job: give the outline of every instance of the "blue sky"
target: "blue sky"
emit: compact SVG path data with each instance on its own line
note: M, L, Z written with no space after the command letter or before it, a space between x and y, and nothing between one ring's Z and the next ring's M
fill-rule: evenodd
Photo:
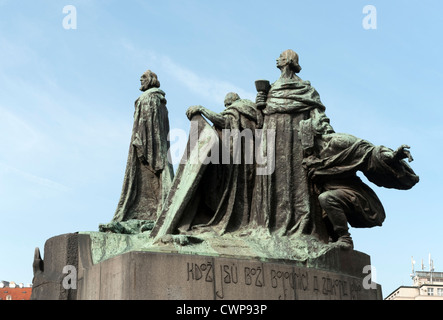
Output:
M277 80L280 75L274 61L283 50L290 48L300 53L301 79L309 80L319 93L335 131L348 133L394 149L403 144L409 144L415 161L410 164L422 180L410 191L382 189L370 184L383 202L388 217L382 228L351 229L356 249L369 254L385 296L401 285L410 285L411 255L417 261L416 269L421 270L421 258L427 269L430 252L437 271L443 271L441 192L443 169L438 163L443 156L442 104L439 94L443 88L442 50L443 6L439 1L261 1L253 0L231 1L176 0L164 1L26 1L0 0L0 273L0 280L30 283L32 279L32 260L35 247L43 248L45 241L52 236L77 231L96 231L100 223L110 222L120 195L131 134L135 98L139 96L139 77L148 68L157 73L167 99L171 128L188 131L189 123L184 113L189 106L199 104L216 111L223 110L223 96L230 91L237 91L242 98L255 99L255 79ZM378 12L376 29L363 29L363 7L373 4ZM64 5L74 5L77 12L77 29L64 29Z

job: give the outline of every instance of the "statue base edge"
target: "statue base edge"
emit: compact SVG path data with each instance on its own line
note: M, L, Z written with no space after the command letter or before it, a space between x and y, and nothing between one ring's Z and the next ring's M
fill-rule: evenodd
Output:
M43 270L34 270L32 300L222 300L382 300L382 290L379 284L371 283L370 277L364 268L370 264L370 256L354 250L333 249L311 261L267 260L244 257L202 255L167 252L132 251L123 253L98 263L93 263L91 247L91 237L87 234L72 233L49 238L45 244L45 256L43 262Z

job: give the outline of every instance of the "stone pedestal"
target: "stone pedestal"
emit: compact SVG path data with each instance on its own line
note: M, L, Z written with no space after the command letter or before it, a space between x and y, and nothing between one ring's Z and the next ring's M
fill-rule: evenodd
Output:
M79 262L79 235L74 233L72 234L66 234L54 237L47 240L44 247L44 259L41 261L39 249L37 249L33 264L34 270L34 275L31 299L46 300L73 300L77 299L77 291L69 287L75 287L77 283L71 283L66 277L73 270L78 268ZM65 278L67 285L62 285ZM83 243L86 244L85 239L83 238ZM70 270L69 266L73 266ZM75 281L75 273L74 278Z
M88 234L68 234L49 239L45 248L44 272L36 275L37 282L44 277L52 279L46 282L42 281L33 291L32 299L127 300L264 300L382 300L381 285L370 283L370 276L364 272L364 267L371 264L369 256L359 251L334 249L314 261L302 261L268 260L258 259L140 251L130 251L94 264L91 251L91 240ZM63 263L71 264L78 273L63 274ZM66 253L62 253L63 248L71 248ZM66 281L66 277L70 277L75 283ZM71 250L75 242L77 250ZM55 251L54 243L60 248Z

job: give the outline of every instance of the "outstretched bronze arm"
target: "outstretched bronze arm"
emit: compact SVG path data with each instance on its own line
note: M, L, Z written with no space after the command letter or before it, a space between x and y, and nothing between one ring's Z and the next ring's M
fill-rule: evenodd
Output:
M413 158L410 151L406 149L410 149L410 146L406 145L401 145L394 153L394 158L393 156L394 161L399 161L407 158L409 163L413 161Z
M216 127L223 128L225 127L225 118L221 115L206 108L202 106L198 105L194 106L190 106L186 112L186 114L189 120L191 120L194 115L197 114L201 114L204 116L216 126Z
M412 162L414 160L412 156L410 151L407 149L410 149L410 146L406 145L401 145L397 150L393 151L390 149L384 148L387 150L383 152L383 154L384 160L388 163L398 162L404 159L408 159L408 162Z

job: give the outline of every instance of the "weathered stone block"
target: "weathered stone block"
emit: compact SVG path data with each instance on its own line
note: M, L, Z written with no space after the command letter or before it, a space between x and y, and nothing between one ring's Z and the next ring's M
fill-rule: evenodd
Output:
M66 266L71 266L78 270L78 234L72 233L58 236L48 239L45 244L44 251L44 256L43 263L41 263L38 270L34 270L33 288L32 292L31 299L46 300L75 300L77 296L77 290L70 287L74 287L78 284L67 283L64 287L63 280L70 272L63 273Z
M52 280L38 284L33 294L33 299L123 300L310 300L382 300L381 286L377 284L376 289L366 288L367 274L363 273L363 267L370 264L369 256L358 251L332 250L324 257L302 263L298 261L264 261L259 259L209 256L186 254L140 251L127 252L94 264L92 258L90 237L85 234L70 234L49 239L45 246L44 275ZM76 266L78 272L77 289L64 289L62 283L64 274L62 272L65 262Z

